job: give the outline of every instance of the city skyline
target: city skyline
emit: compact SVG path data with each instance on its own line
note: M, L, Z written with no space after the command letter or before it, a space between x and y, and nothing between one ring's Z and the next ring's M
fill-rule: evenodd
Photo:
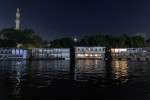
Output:
M147 38L149 38L148 32L149 34L150 30L149 28L150 24L150 20L149 18L150 16L149 8L150 1L132 0L133 1L125 0L121 1L117 0L113 1L110 0L106 1L103 0L99 1L94 0L94 1L87 0L79 1L58 0L54 1L50 1L46 0L42 2L39 0L26 1L24 0L20 1L18 0L10 1L6 0L2 0L0 3L1 6L0 11L2 14L0 17L0 23L1 21L0 29L6 28L15 27L15 20L16 8L20 8L21 17L21 21L20 28L22 29L26 28L30 28L34 30L36 34L47 40L53 40L59 38L66 37L79 38L100 33L103 34L110 34L115 36L119 36L123 34L123 33L127 33L128 35L132 36L136 33L146 33Z

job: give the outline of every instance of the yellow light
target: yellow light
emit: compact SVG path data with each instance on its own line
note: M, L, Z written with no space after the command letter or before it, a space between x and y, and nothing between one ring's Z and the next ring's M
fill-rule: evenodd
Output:
M88 56L88 54L85 54L85 56Z
M126 49L119 49L119 52L126 52L128 50Z
M112 49L110 50L113 52L116 50Z
M77 55L80 57L80 54Z
M118 49L115 49L115 52L118 52Z

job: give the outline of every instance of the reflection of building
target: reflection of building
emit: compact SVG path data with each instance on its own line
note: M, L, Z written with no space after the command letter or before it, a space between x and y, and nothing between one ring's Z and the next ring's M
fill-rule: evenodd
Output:
M105 47L75 47L75 59L104 59L105 57Z
M0 60L14 59L29 59L31 56L31 54L30 50L26 49L21 49L17 48L19 49L13 48L0 48Z
M144 38L144 40L146 36L145 33L136 33L135 36L140 36Z
M32 51L32 57L35 59L70 59L70 49L68 48L52 48L48 49L44 48L33 48Z
M128 59L133 60L137 60L138 59L143 60L150 59L149 52L150 54L150 49L146 48L111 48L111 52L112 60L120 60L118 59L123 60L127 60Z

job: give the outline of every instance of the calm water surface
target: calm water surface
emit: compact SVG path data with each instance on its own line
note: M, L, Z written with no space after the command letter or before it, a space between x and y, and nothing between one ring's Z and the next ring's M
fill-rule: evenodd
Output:
M49 61L45 60L25 61L0 61L0 100L50 100L54 99L65 100L98 99L105 100L103 99L113 100L111 99L124 100L150 100L150 61L112 61L90 60L78 60L74 61L64 60L53 60Z

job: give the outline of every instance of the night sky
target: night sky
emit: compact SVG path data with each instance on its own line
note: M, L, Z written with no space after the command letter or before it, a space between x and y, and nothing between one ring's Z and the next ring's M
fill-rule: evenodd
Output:
M21 29L30 28L34 30L36 35L38 35L47 40L53 40L58 38L67 37L77 38L81 38L85 36L89 36L95 34L101 33L102 34L109 34L117 36L123 35L121 34L126 33L131 36L138 32L146 33L148 39L149 37L150 39L150 0L0 0L0 30L4 28L15 27L15 17L17 9L18 8L20 8L21 19L21 23L20 25Z

